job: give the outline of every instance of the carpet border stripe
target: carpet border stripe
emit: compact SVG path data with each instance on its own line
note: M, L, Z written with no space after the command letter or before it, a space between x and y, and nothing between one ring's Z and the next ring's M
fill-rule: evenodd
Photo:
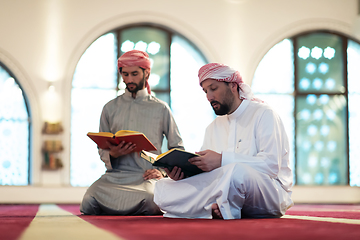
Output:
M322 217L305 216L289 215L285 215L280 218L293 219L305 220L316 221L325 222L340 223L351 224L360 225L360 220L358 219L350 219L340 218Z

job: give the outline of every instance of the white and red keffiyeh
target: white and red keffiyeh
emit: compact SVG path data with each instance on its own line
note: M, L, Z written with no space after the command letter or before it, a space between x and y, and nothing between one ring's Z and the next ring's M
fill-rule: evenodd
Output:
M257 98L255 98L251 90L250 86L245 83L244 82L239 72L233 69L226 65L218 63L210 63L203 66L199 69L198 78L199 76L199 83L201 86L201 83L207 79L213 79L219 81L229 82L233 82L237 83L240 89L239 92L240 99L245 99L259 102L263 102L263 101Z
M119 71L121 67L129 67L138 66L143 69L148 70L148 71L150 75L151 67L151 62L148 54L145 52L138 50L132 50L123 54L118 60L118 67ZM145 85L147 89L149 94L151 93L150 87L148 83L148 79L147 78Z

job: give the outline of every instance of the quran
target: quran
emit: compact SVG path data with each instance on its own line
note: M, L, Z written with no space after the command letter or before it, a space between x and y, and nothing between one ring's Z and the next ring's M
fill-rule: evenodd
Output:
M172 170L174 166L180 167L182 171L183 173L184 171L184 178L193 176L195 175L204 172L195 165L192 164L187 160L193 157L199 156L200 155L194 153L188 152L184 150L176 148L172 149L159 155L154 154L143 150L143 151L140 152L140 156L144 159L148 161L154 165L152 166L156 166L169 169L170 171Z
M114 145L118 145L120 142L125 141L125 143L132 142L130 143L136 144L136 148L135 148L134 152L139 152L143 150L150 151L156 151L157 149L151 142L143 133L135 131L125 130L120 130L114 134L109 132L90 132L86 135L90 138L97 144L99 148L104 149L109 149L108 144L107 146L107 141Z

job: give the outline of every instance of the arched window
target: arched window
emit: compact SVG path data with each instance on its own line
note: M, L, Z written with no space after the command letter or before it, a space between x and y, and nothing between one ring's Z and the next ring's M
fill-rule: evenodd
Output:
M28 107L26 101L26 97L20 86L17 82L15 77L0 61L0 185L29 185L29 170L30 156L29 152L31 127Z
M296 185L343 185L360 186L360 148L355 146L360 146L360 129L357 125L360 121L360 108L356 105L360 99L360 44L344 36L331 32L319 31L299 35L284 40L277 44L264 56L257 69L254 76L252 87L256 95L268 102L279 112L285 123L292 147L292 163Z
M96 146L85 134L90 131L97 132L99 128L99 122L101 111L105 103L124 92L125 87L117 71L117 58L125 52L134 49L145 51L149 54L152 64L152 68L149 82L153 95L169 104L182 136L186 149L190 151L198 151L202 144L206 125L214 119L214 115L198 83L197 74L198 69L207 62L205 58L195 46L181 35L162 27L150 25L134 25L114 30L101 36L89 46L79 61L75 71L72 84L71 107L71 186L88 186L104 173L105 169L103 162L99 158ZM167 150L167 144L163 144L163 151ZM196 105L193 104L196 98Z

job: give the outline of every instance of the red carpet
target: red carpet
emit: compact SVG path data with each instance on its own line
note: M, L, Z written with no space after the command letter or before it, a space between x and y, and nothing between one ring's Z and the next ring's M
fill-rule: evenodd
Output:
M21 234L29 225L35 216L38 210L38 205L0 205L0 239L8 240L17 239Z
M178 219L170 219L159 216L90 216L80 215L79 209L79 205L57 205L61 208L79 217L89 223L101 229L111 232L117 236L124 239L133 240L144 239L148 240L171 239L224 239L228 240L235 239L307 239L360 239L360 205L296 205L288 211L286 218L274 219L250 219L228 220ZM34 205L0 205L0 239L13 240L18 239L22 231L27 228L37 212L38 206ZM307 218L305 219L292 219L295 218ZM337 222L329 222L335 220Z
M81 218L99 227L112 232L126 239L133 240L141 239L156 240L163 236L167 239L273 239L360 239L360 225L340 223L323 222L319 222L307 220L287 219L251 219L229 220L228 221L218 220L184 219L170 219L159 216L144 217L134 216L119 217L115 216L86 216L82 215ZM298 205L289 210L287 214L291 215L323 217L335 217L351 219L360 219L360 205ZM80 214L77 206L64 206L63 204L62 208L76 215Z
M292 208L287 211L287 214L301 216L327 217L337 218L356 219L360 219L360 205L307 205L303 204L305 205L296 205Z

